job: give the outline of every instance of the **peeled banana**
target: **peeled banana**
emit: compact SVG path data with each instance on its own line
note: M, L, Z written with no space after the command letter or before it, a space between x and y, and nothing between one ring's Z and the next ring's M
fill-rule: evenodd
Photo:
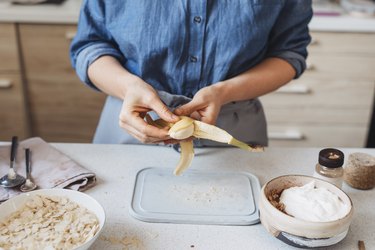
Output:
M226 131L213 125L208 124L185 116L181 116L179 121L175 123L169 123L164 121L160 119L154 120L147 114L145 118L147 122L151 125L161 128L169 127L168 133L171 137L178 140L182 140L180 143L181 153L179 162L176 167L174 171L174 175L179 175L190 166L192 160L194 156L193 140L184 140L191 137L198 138L206 139L229 144L251 152L261 152L265 149L259 146L253 147L247 144L236 139Z

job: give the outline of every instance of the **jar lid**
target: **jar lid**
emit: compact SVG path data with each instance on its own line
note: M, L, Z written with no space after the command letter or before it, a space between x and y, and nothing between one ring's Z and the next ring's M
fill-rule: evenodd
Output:
M326 149L322 149L319 153L319 164L326 167L331 168L335 168L342 167L344 162L344 153L341 151L337 149L333 148L324 148Z

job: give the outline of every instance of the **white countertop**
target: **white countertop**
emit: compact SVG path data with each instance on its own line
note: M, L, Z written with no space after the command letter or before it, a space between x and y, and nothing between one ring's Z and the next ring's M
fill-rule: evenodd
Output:
M78 21L80 8L82 0L66 0L60 5L53 4L31 5L16 5L12 4L9 0L0 0L0 22L23 23L47 23L70 24L76 24Z
M179 154L170 148L159 146L71 144L58 143L52 145L72 158L88 169L96 173L98 180L97 185L85 192L100 202L106 211L107 219L105 227L97 242L93 244L92 250L141 249L163 250L176 249L220 249L295 249L271 236L261 224L250 226L223 226L153 223L139 221L130 216L128 210L130 205L136 173L143 168L152 166L169 168L173 170L179 159ZM248 153L238 149L230 148L221 149L215 148L208 149L196 149L196 155L190 168L220 171L247 171L257 176L262 185L273 177L288 174L300 174L311 175L318 158L319 148L305 148L301 149L285 148L267 148L264 153ZM346 239L329 249L357 249L358 240L364 240L368 250L375 246L375 202L375 189L366 191L356 190L344 184L343 189L352 199L355 211L352 223ZM375 149L341 149L347 155L352 152L365 152L375 155Z
M53 23L72 24L76 24L78 20L80 7L82 0L66 0L63 4L59 5L48 4L31 6L13 5L7 0L0 0L0 22L32 23ZM350 32L375 32L375 18L361 18L343 14L340 16L314 16L309 26L312 31Z
M309 25L310 31L334 32L356 32L375 33L375 18L366 18L356 17L348 15L343 15L341 16L314 16L311 21Z

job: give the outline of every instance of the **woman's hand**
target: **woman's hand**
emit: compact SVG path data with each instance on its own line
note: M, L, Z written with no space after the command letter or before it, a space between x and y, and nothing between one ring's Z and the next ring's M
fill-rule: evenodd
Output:
M169 144L171 138L167 135L167 131L148 124L144 119L147 112L154 111L164 120L168 122L176 122L180 119L171 112L168 109L160 99L157 93L153 87L145 82L137 76L129 72L118 62L116 58L109 56L102 56L92 63L88 69L88 76L95 86L104 92L123 100L123 104L119 116L120 122L120 126L141 142L146 143L158 143L164 141Z
M140 78L136 77L130 85L125 91L123 103L119 118L120 120L120 126L137 139L144 143L157 143L170 140L171 139L165 129L160 129L147 123L144 119L147 112L154 111L158 114L160 118L168 122L175 122L180 119L170 111L160 99L156 91L148 84Z
M195 94L192 100L188 103L178 108L174 112L175 114L180 115L190 116L194 118L210 124L215 124L223 102L221 96L219 85L213 84L215 85L208 86L201 89Z
M205 122L211 124L215 124L222 105L232 102L252 99L263 95L273 91L282 86L294 78L296 74L296 72L292 65L283 59L270 57L265 59L257 65L244 72L239 75L233 77L216 83L210 86L203 88L196 93L192 101L182 106L175 110L175 114L180 115L189 115L196 119L200 119Z

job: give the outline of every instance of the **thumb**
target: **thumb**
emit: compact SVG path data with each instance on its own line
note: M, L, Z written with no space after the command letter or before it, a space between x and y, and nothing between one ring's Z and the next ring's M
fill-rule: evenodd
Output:
M166 105L159 100L159 101L154 104L152 108L157 113L159 117L167 122L169 122L173 123L178 121L179 119L179 117L174 114L170 111Z
M174 113L178 115L184 115L188 116L189 115L198 109L198 104L197 104L193 101L191 101L181 106L176 109L175 109Z

